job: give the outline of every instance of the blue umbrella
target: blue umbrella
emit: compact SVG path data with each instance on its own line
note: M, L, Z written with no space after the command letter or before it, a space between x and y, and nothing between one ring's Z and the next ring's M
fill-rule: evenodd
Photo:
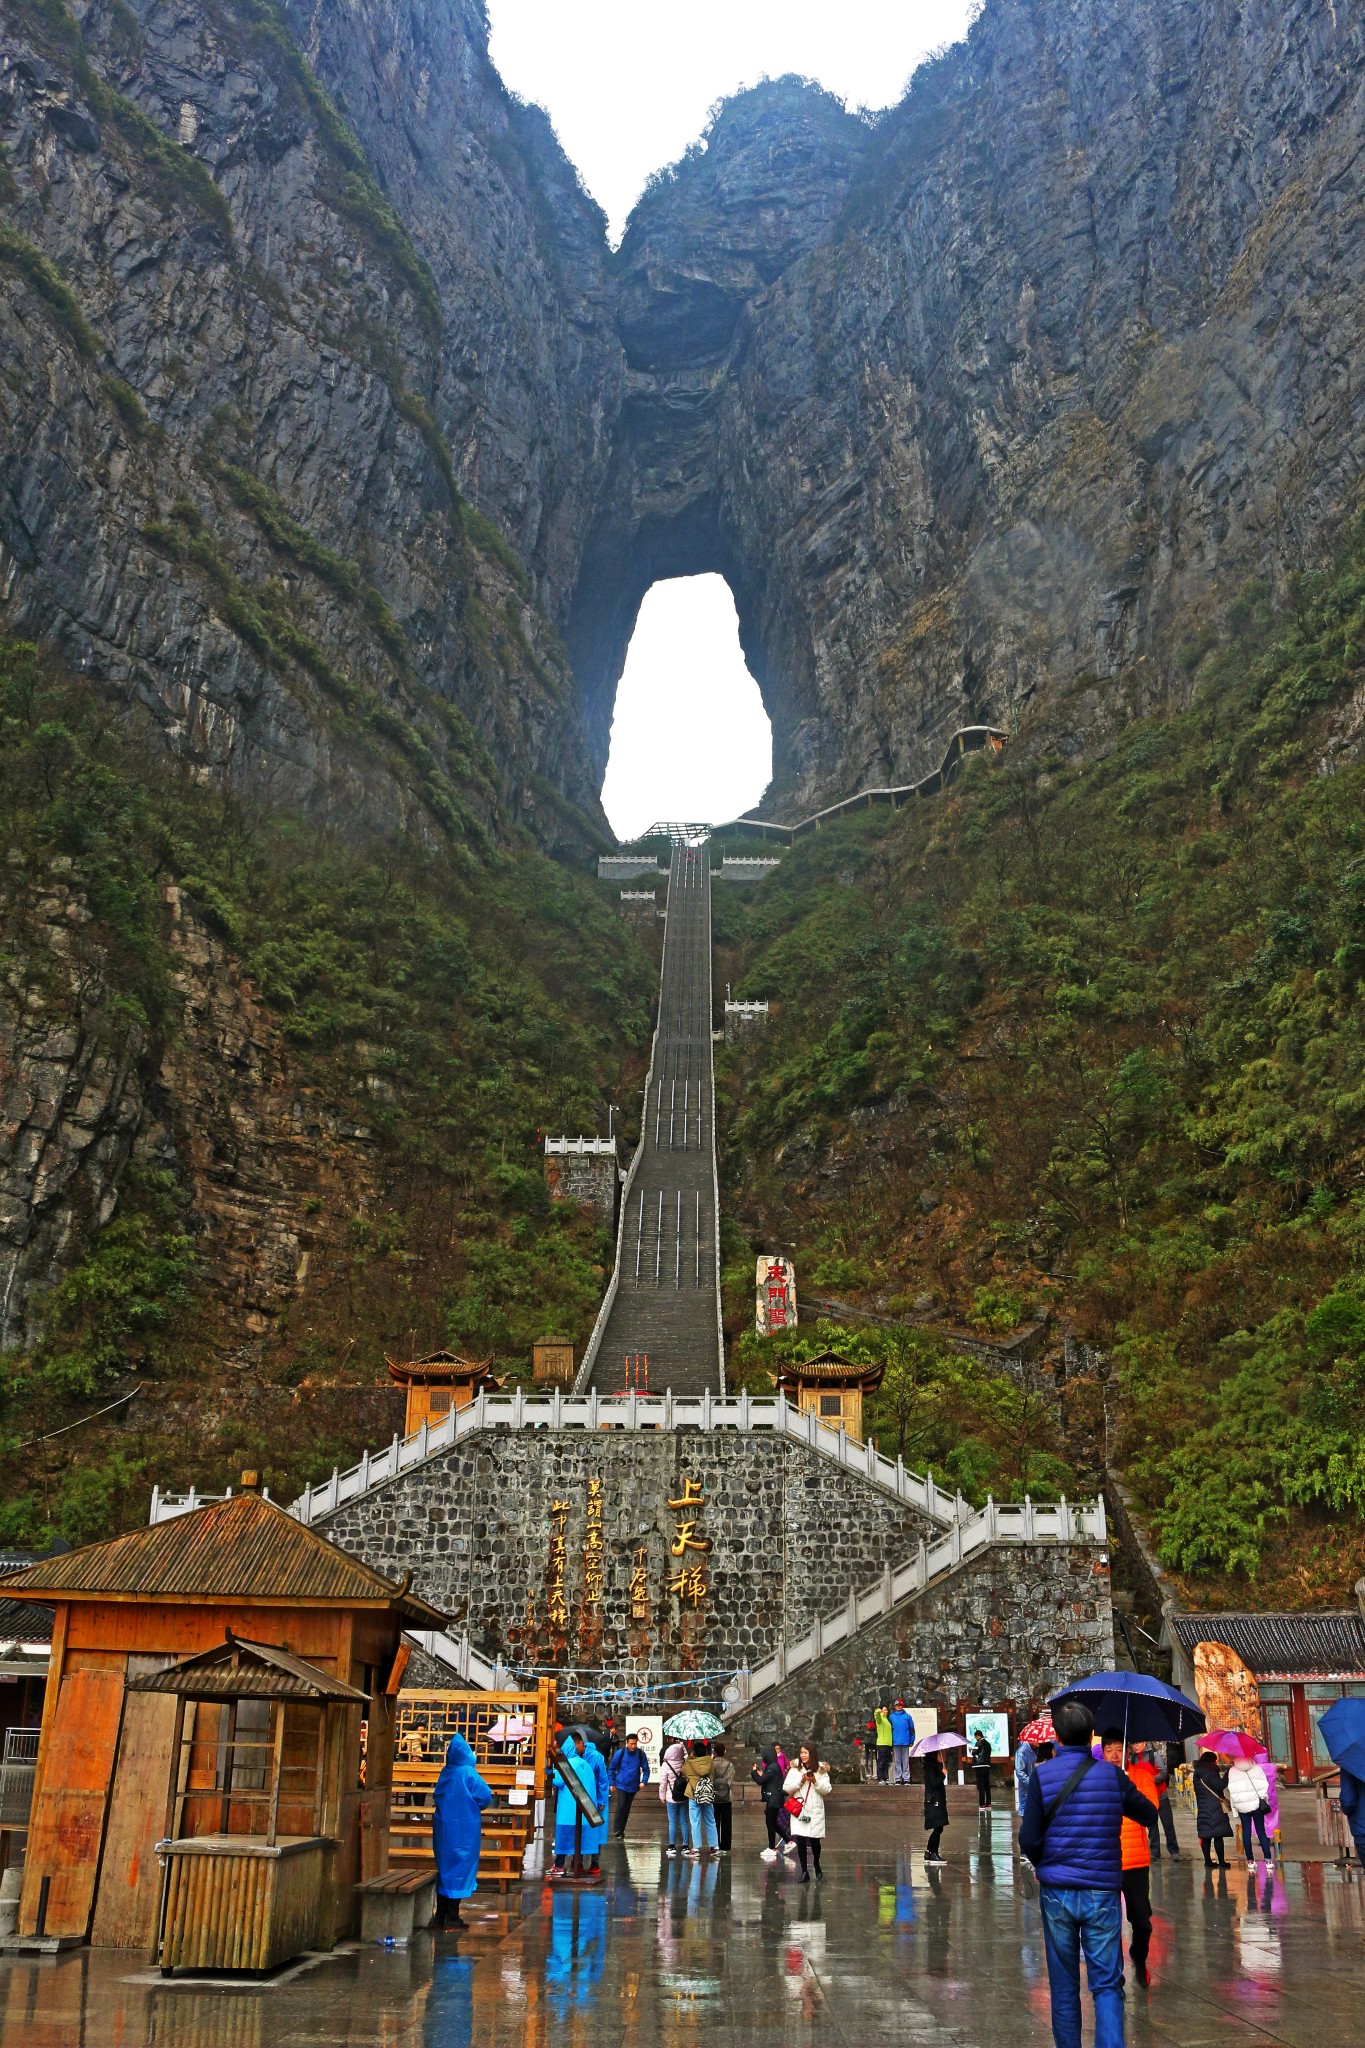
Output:
M1107 1726L1123 1726L1125 1741L1177 1740L1204 1732L1208 1723L1196 1703L1175 1688L1153 1677L1133 1671L1110 1671L1093 1674L1067 1685L1051 1697L1047 1704L1054 1714L1060 1704L1073 1698L1089 1706L1101 1734Z
M1357 1777L1365 1779L1365 1697L1342 1697L1319 1718L1318 1728L1329 1755L1333 1761Z

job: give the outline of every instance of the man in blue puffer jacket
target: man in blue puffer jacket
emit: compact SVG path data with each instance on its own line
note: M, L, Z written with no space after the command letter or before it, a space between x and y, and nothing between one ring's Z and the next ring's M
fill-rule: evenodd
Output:
M1146 1828L1155 1823L1156 1810L1118 1766L1091 1757L1093 1722L1089 1709L1077 1700L1063 1702L1052 1715L1060 1749L1054 1757L1038 1764L1029 1783L1019 1837L1020 1853L1032 1863L1038 1878L1056 2048L1081 2048L1080 1954L1084 1951L1090 1992L1095 2006L1095 2048L1123 2048L1124 2026L1121 1909L1122 1878L1121 1827L1125 1816Z

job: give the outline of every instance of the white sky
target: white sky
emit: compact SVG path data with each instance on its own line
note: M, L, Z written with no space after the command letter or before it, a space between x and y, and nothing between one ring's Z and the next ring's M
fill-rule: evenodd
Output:
M644 0L488 0L492 57L509 88L547 108L564 148L608 216L613 243L649 174L676 159L703 132L712 102L764 77L796 72L814 78L852 105L880 108L899 100L911 72L929 51L963 35L976 0L690 0L667 8ZM624 837L665 816L720 823L755 803L770 776L770 736L755 685L744 668L729 593L717 576L659 585L646 597L620 689L603 801L612 825ZM686 691L692 713L686 729L661 715L665 689Z
M601 801L619 838L628 839L662 818L721 824L755 805L771 775L771 733L757 685L744 666L733 599L723 577L711 575L656 583L644 598L616 700L610 756Z

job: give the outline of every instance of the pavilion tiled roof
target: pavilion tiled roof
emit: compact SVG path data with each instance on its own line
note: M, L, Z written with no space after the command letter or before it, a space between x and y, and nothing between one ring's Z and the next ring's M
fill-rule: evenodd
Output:
M448 1617L409 1592L407 1578L395 1583L256 1493L245 1492L148 1527L34 1563L0 1581L0 1598L60 1600L70 1598L206 1601L211 1600L392 1607L407 1624L422 1630L441 1629Z
M1331 1676L1365 1672L1365 1619L1358 1610L1318 1612L1268 1612L1178 1613L1169 1615L1169 1626L1188 1657L1200 1641L1214 1641L1228 1646L1258 1677Z
M777 1370L778 1385L796 1382L847 1385L857 1384L870 1391L879 1385L884 1375L885 1367L880 1363L870 1366L854 1364L833 1352L827 1351L810 1359L781 1365Z
M386 1365L391 1376L401 1383L426 1383L449 1384L484 1379L491 1380L491 1357L477 1362L448 1350L439 1350L419 1359L401 1362L386 1358Z

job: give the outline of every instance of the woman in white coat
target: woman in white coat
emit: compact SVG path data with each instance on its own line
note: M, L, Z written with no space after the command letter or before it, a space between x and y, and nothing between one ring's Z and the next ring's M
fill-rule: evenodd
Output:
M797 1850L800 1868L799 1882L809 1882L808 1855L813 1858L816 1881L822 1881L821 1844L826 1832L825 1801L831 1791L831 1780L813 1745L806 1743L801 1746L796 1763L788 1771L783 1786L789 1805L792 1838Z
M1234 1762L1229 1772L1226 1795L1233 1812L1240 1821L1245 1854L1248 1866L1254 1865L1253 1824L1259 1838L1264 1862L1273 1866L1273 1850L1267 1835L1266 1815L1269 1810L1269 1781L1259 1761L1243 1761Z

